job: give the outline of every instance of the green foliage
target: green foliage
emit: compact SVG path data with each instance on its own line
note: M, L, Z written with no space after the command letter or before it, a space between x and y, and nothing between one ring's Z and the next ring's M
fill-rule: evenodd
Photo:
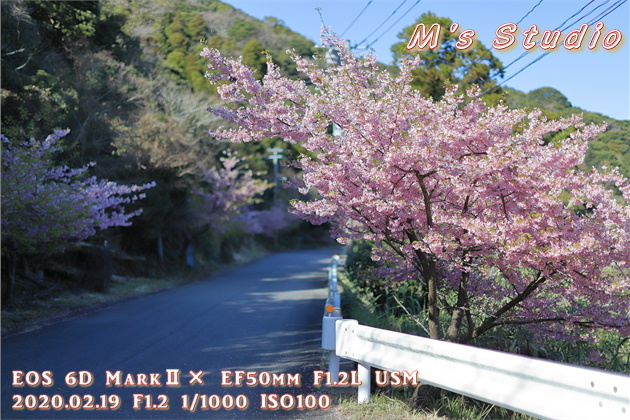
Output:
M166 35L167 39L171 37L176 34L180 34L185 37L184 33L185 29L185 25L181 13L177 12L173 17L171 21L164 29L164 34Z
M264 22L271 24L274 28L275 30L275 27L282 27L286 28L284 21L272 16L267 16L265 17L264 18Z
M175 32L167 37L167 42L170 49L176 51L181 50L185 50L189 42L188 38L186 37L184 33L180 32Z
M356 280L359 285L367 281L364 274L377 268L378 266L377 262L373 261L371 257L374 245L373 241L361 240L354 240L351 245L346 262L346 269L351 278Z
M313 45L312 41L302 37L295 37L295 36L290 39L288 44L290 49L293 49L298 55L307 57L313 55L314 51Z
M208 9L214 12L221 13L230 12L235 10L236 9L232 6L226 3L224 3L220 1L212 1L208 6L207 5Z
M544 87L532 91L527 94L510 88L505 88L507 95L507 101L510 106L514 108L539 108L548 112L555 113L555 115L559 115L558 113L572 108L572 106L568 99L560 92L555 89L548 87Z
M190 39L194 41L199 39L205 35L207 31L207 27L205 21L201 15L196 13L188 20L186 28L186 34Z
M371 257L374 246L373 241L361 240L353 240L349 250L346 262L346 270L358 293L368 295L377 312L382 313L386 318L394 321L399 329L405 324L412 332L424 334L424 330L417 328L420 324L415 317L420 316L425 312L426 300L426 292L422 283L414 280L395 280L392 275L388 275L383 272L384 263L373 261Z
M630 178L630 129L626 128L626 130L610 131L600 134L596 140L590 143L585 162L586 166L599 166L604 165L610 167L618 167L626 177Z
M484 45L477 41L471 47L464 50L459 50L454 47L460 32L459 30L452 34L448 29L453 23L449 18L439 17L431 12L423 14L414 24L405 28L398 34L398 38L402 40L391 47L395 59L399 60L410 55L421 55L423 60L417 70L413 72L413 86L427 96L437 100L443 96L447 85L457 84L462 92L471 85L478 85L485 91L497 85L493 78L503 74L503 67L500 61ZM428 30L435 22L441 26L439 43L435 49L409 52L406 47L417 25L423 23ZM489 103L496 103L500 97L500 91L497 87L490 96L484 99Z
M158 44L158 49L166 53L165 67L175 75L176 80L185 80L194 91L210 93L214 92L214 88L204 80L204 73L203 60L198 56L201 50L199 41L206 38L209 32L203 16L196 12L186 12L188 13L166 11L158 21L154 39ZM215 43L221 39L214 38Z
M255 75L257 79L261 79L266 73L267 66L266 63L266 55L264 51L264 48L260 42L255 38L251 38L244 46L242 52L243 62L250 67L256 70L256 74Z
M378 420L385 419L428 420L444 420L457 419L476 420L499 419L528 420L533 418L528 416L459 395L440 391L427 385L422 385L418 387L402 387L380 390L371 396L370 404L358 403L355 398L351 399L341 397L338 406L338 411L349 420Z
M567 117L573 114L584 114L584 123L591 123L600 124L604 122L608 124L607 131L599 135L596 140L590 143L586 156L585 163L587 167L599 167L603 166L612 167L618 167L622 174L630 178L630 121L617 121L600 114L585 111L579 108L574 107L562 93L550 87L544 87L532 91L527 94L510 88L505 88L507 95L507 102L510 107L517 108L540 108L548 119L555 119L561 117ZM548 141L552 141L561 137L565 137L570 133L560 132Z
M243 40L248 39L256 35L256 25L252 22L245 20L241 19L237 19L234 23L228 30L227 34L237 40Z
M166 58L166 64L167 68L178 74L183 77L185 76L184 67L186 58L186 54L184 52L177 50L178 51L173 51L168 54Z
M96 33L96 28L100 11L100 2L92 1L70 1L64 2L42 1L36 1L29 4L32 18L40 23L41 27L47 32L47 37L53 38L55 42L60 43L69 39L84 38L92 38Z
M546 109L553 111L558 111L569 108L572 106L568 99L563 94L556 90L548 87L543 87L530 92L529 99L533 102L539 104L546 104Z

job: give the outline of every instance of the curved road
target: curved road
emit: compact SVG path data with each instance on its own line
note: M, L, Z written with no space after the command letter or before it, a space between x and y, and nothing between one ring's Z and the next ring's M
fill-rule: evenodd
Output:
M314 416L318 413L298 410L260 410L262 394L293 394L283 402L300 401L298 395L313 395L322 402L321 392L312 388L312 371L322 368L321 319L326 291L327 269L335 250L311 250L276 254L227 273L171 290L125 302L88 316L64 322L32 332L2 340L2 418L220 418L264 418ZM252 372L250 378L264 381L276 375L276 387L221 386L221 371L238 371ZM216 402L229 404L232 400L225 394L246 396L249 406L244 410L211 410ZM69 387L65 380L67 373L85 371L81 380L93 380L92 385ZM63 404L62 410L14 410L20 405ZM65 410L65 405L90 405L90 396L94 396L93 409ZM185 407L195 400L198 408L193 412ZM110 409L120 396L120 409ZM106 372L110 372L110 386L106 386ZM38 386L31 386L39 377L43 382ZM178 386L166 386L170 375L171 381ZM18 384L24 384L21 388L13 384L14 376ZM48 401L54 395L63 396ZM169 408L160 411L159 405ZM134 402L141 408L133 409Z

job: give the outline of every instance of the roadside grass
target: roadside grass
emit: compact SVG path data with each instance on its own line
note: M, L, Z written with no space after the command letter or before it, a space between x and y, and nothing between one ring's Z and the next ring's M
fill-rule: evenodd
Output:
M371 402L359 404L355 399L353 400L347 397L341 397L336 408L337 412L346 419L351 420L372 420L395 419L420 420L447 420L447 418L435 412L431 412L415 409L407 402L401 399L391 397L381 393L377 393L371 396Z
M174 276L159 279L140 277L132 277L126 278L114 277L108 290L102 293L84 290L61 290L57 296L42 299L22 300L13 302L9 310L3 308L1 312L2 335L26 331L48 325L100 309L119 301L130 298L155 292L186 283L191 280L185 276Z
M436 398L419 401L414 387L393 392L386 390L381 390L372 394L369 403L357 403L356 395L352 396L346 394L339 397L336 407L336 411L343 419L352 420L377 420L388 419L397 420L401 419L412 420L453 420L457 419L476 420L528 420L533 418L529 416L506 409L447 392L443 392Z

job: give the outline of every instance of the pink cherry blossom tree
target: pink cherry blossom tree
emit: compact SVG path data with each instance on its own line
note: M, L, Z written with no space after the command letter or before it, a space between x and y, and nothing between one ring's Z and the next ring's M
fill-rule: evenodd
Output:
M299 69L310 82L285 78L269 57L267 73L260 80L241 61L223 57L217 50L203 50L212 71L206 74L228 105L213 111L233 124L231 128L219 128L213 135L236 142L255 141L278 135L315 153L316 158L303 157L294 163L304 171L301 192L318 191L317 200L293 202L294 213L314 223L331 222L332 232L342 244L348 238L373 239L377 246L373 258L397 261L401 270L421 282L426 290L429 336L465 343L498 326L529 324L543 337L590 339L592 330L604 328L630 334L627 304L629 280L621 274L630 262L630 184L617 170L581 170L588 142L606 128L583 124L579 116L549 122L538 110L511 110L504 104L488 107L479 98L479 90L471 89L466 95L456 96L454 87L438 102L425 98L410 86L411 74L418 61L403 62L399 77L378 69L375 57L356 59L344 43L325 32L323 40L340 53L341 65L331 67L292 55ZM562 140L546 140L563 129L570 133ZM339 125L342 136L332 136L330 126Z
M57 130L43 142L34 140L21 144L13 144L2 134L2 225L2 253L15 264L15 255L49 254L62 251L74 242L88 238L99 231L115 226L131 226L130 219L140 214L142 209L127 211L124 206L145 197L141 191L153 187L155 183L127 186L94 177L86 177L85 173L91 165L77 169L54 166L53 161L57 141L67 134L70 130ZM5 301L9 301L12 285L14 265L11 265Z
M240 219L248 217L249 207L259 201L258 197L269 188L268 183L255 177L253 172L244 163L242 158L232 154L220 158L220 164L215 167L208 167L198 163L196 172L201 181L199 187L193 190L191 226L198 232L210 231L224 233L233 223L241 223Z

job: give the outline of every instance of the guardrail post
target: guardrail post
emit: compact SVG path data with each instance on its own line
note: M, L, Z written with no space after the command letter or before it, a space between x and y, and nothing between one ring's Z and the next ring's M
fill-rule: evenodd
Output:
M340 314L340 311L329 304L326 307L327 314L324 315L322 321L322 348L329 351L329 370L332 375L332 381L339 381L339 371L340 359L336 354L336 328L335 324L337 320L343 319Z
M329 372L331 372L332 380L334 382L338 382L339 380L340 361L340 357L336 355L335 351L331 351L330 353L329 362Z
M370 381L371 379L371 367L367 364L359 363L358 368L358 379L361 384L358 388L358 403L366 403L370 401L370 397L371 385Z
M340 296L338 292L337 277L337 266L339 258L338 255L335 255L329 268L328 289L328 297L326 301L325 312L322 321L322 348L329 351L329 372L331 372L332 380L334 382L339 380L340 358L336 353L336 321L342 319L340 307Z
M338 277L337 270L339 258L338 254L333 256L333 257L331 266L329 270L329 297L333 300L331 302L336 309L341 307L340 295L338 291Z

